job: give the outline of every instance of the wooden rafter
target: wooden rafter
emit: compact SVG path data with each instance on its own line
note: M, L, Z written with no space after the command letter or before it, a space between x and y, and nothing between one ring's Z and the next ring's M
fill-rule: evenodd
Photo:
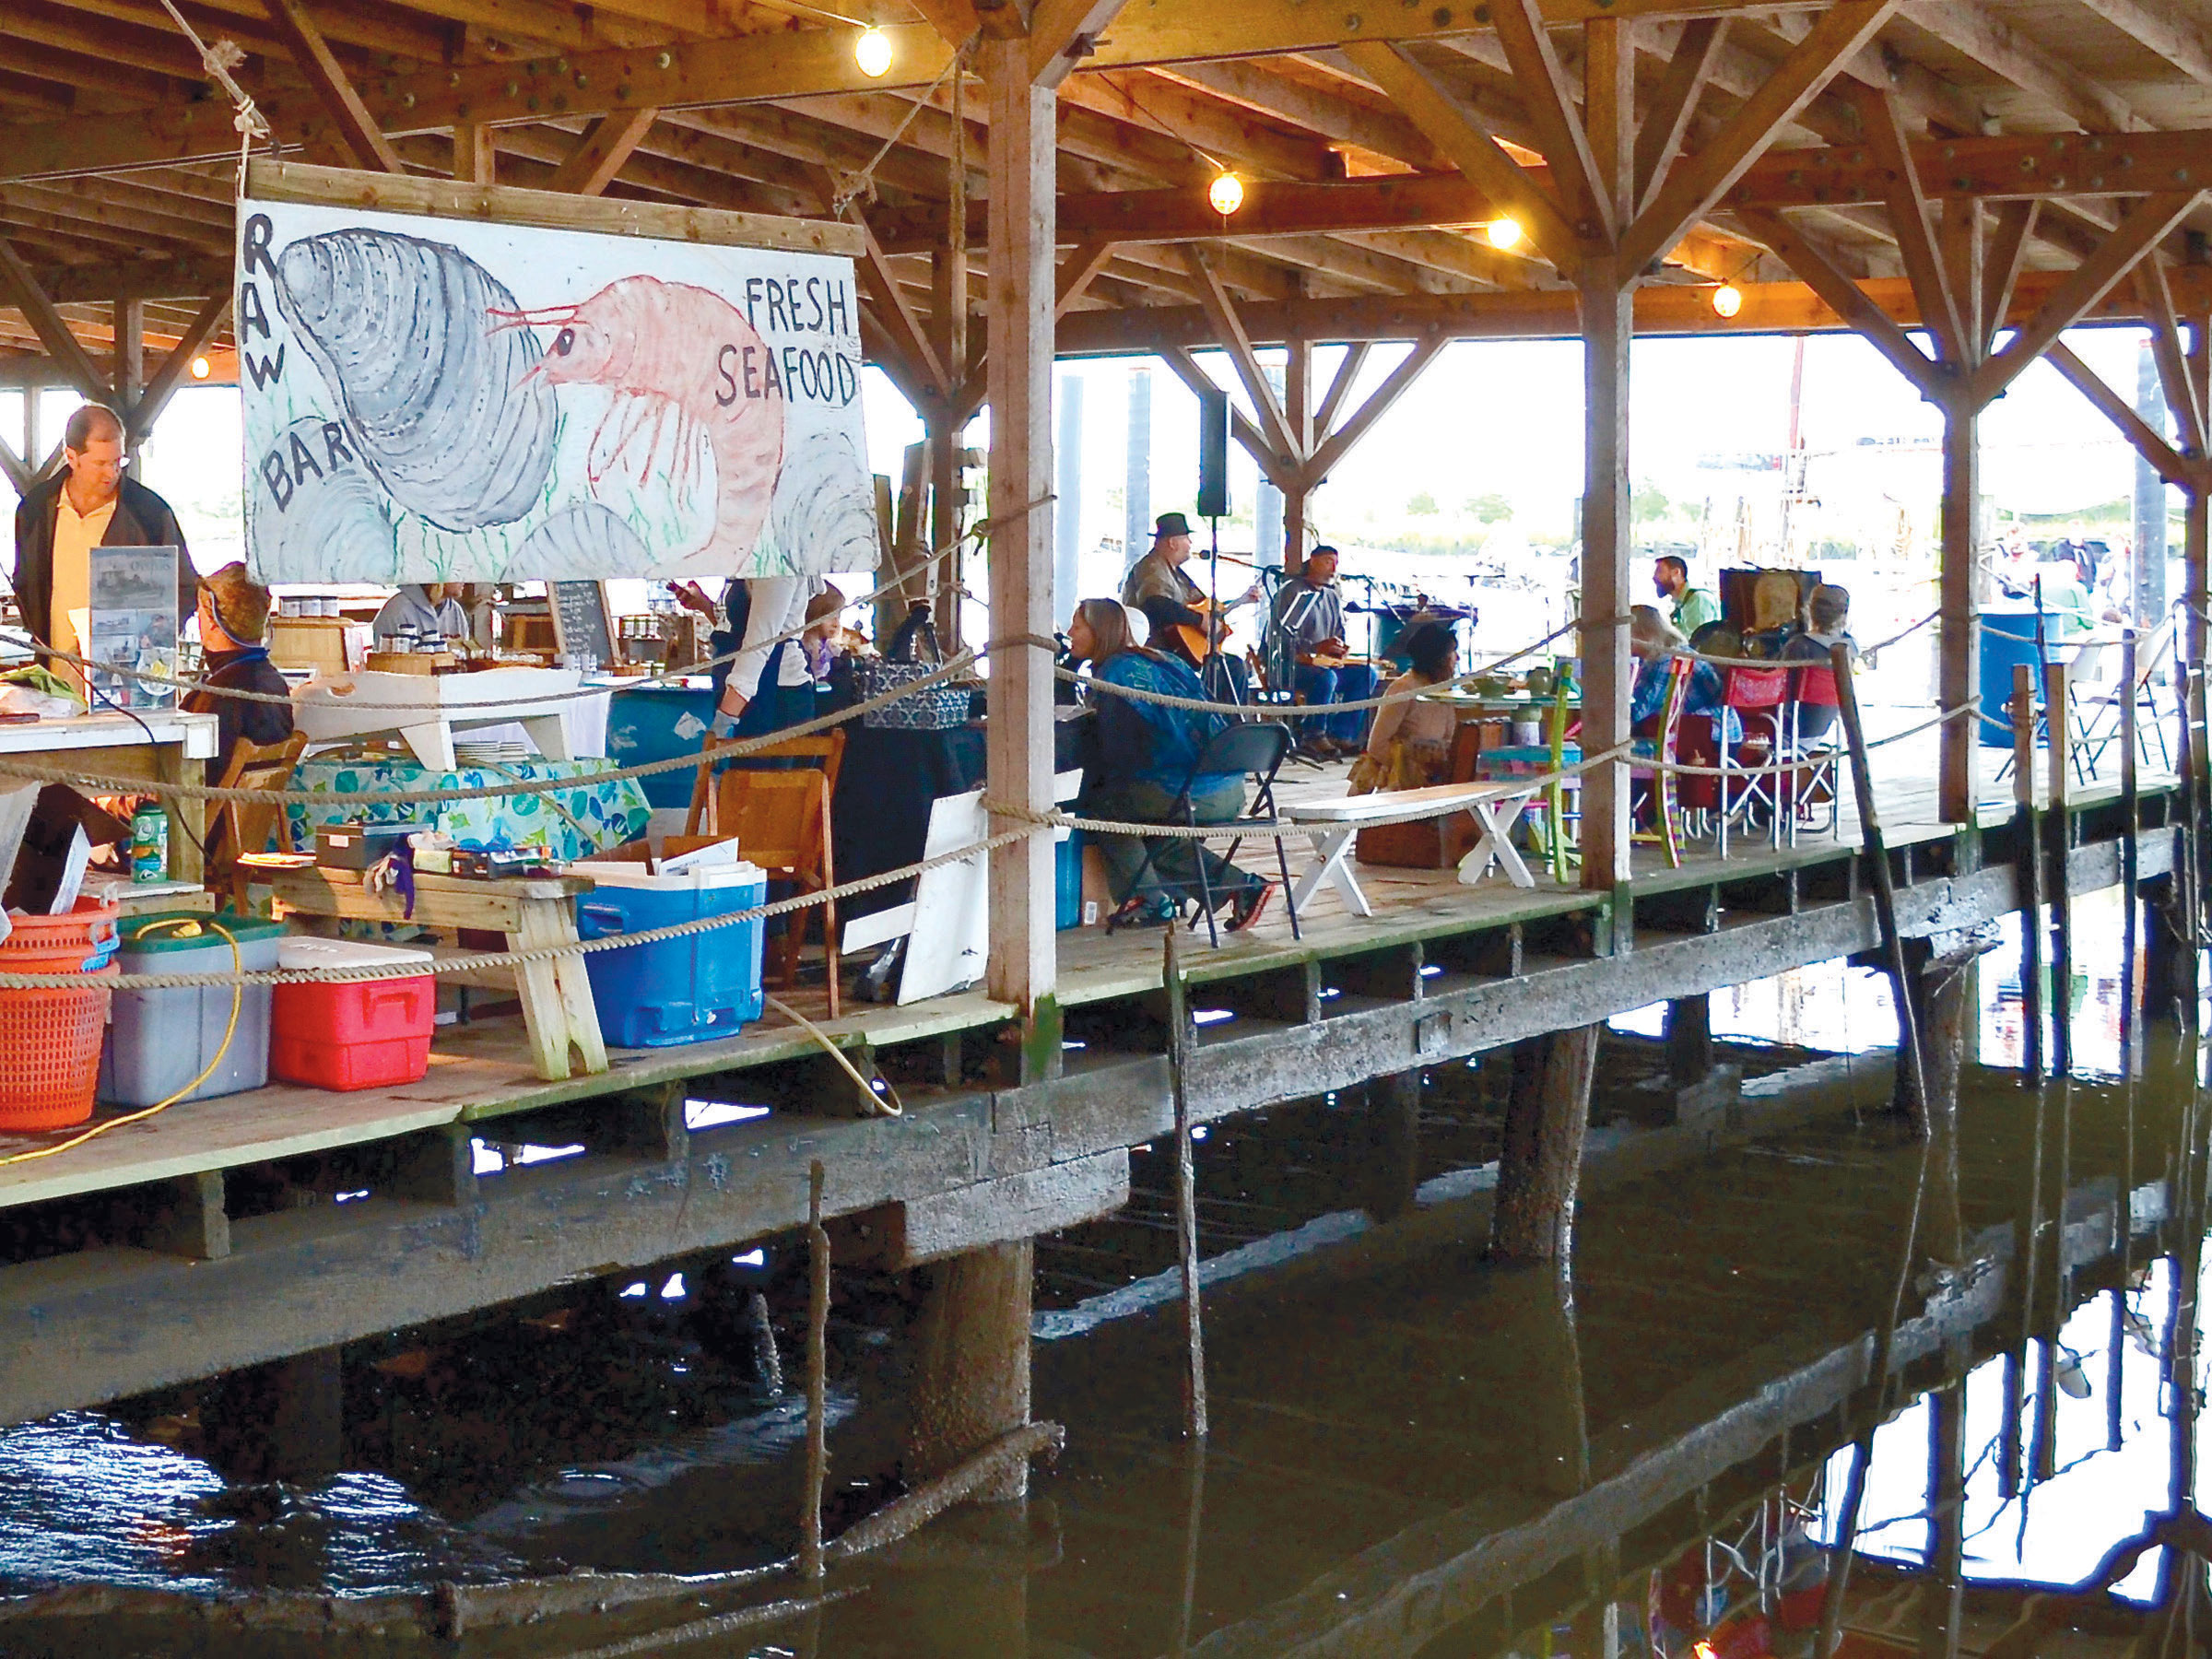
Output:
M601 195L620 171L655 123L659 112L652 107L609 113L594 119L567 158L562 161L546 188L582 195Z
M1633 272L1665 254L1688 230L1709 214L1776 135L1829 81L1846 60L1868 41L1894 10L1899 0L1839 0L1698 152L1677 162L1622 240L1619 252L1623 267Z
M1872 298L1810 243L1779 213L1754 212L1742 215L1745 225L1857 333L1864 336L1924 393L1933 393L1938 368Z
M88 398L103 402L112 394L107 381L70 329L25 262L6 241L0 239L0 290L11 291L38 338L78 391Z
M1030 18L1030 70L1038 86L1060 87L1081 61L1092 54L1097 41L1121 12L1125 0L1040 0Z
M2026 264L2026 253L2039 217L2040 204L2033 201L2011 201L1999 205L1984 244L1980 324L1977 356L1985 356L2002 322L2011 310L2012 297Z
M1265 477L1286 493L1297 487L1298 470L1285 467L1264 434L1233 402L1230 406L1230 435L1247 451ZM1202 397L1223 390L1205 371L1188 347L1175 347L1161 350L1158 355L1195 395Z
M1710 79L1726 36L1727 18L1695 18L1684 24L1637 136L1635 157L1636 207L1641 211L1679 157L1702 92Z
M1970 339L1942 253L1937 248L1928 199L1923 192L1919 171L1906 135L1901 103L1892 92L1866 90L1856 97L1872 160L1891 178L1887 201L1889 219L1907 277L1912 284L1922 315L1936 343L1939 358L1954 363L1971 363L1979 353Z
M229 313L233 296L227 290L206 300L124 415L126 429L141 441L152 429L172 394L182 382L192 360Z
M2056 341L2044 353L2050 363L2118 428L2130 443L2166 482L2186 489L2201 483L2201 465L2193 466L2122 397L2062 341Z
M951 382L944 363L909 300L880 244L863 223L864 249L857 271L864 290L873 301L879 326L891 340L912 373L929 395L942 397L951 390Z
M1359 341L1348 346L1322 401L1311 419L1313 431L1326 433L1331 429L1340 409L1352 390L1371 349L1370 342Z
M2087 7L2190 76L2200 86L2212 87L2212 39L2193 17L2189 8L2167 0L2082 0Z
M2180 222L2199 198L2197 192L2171 192L2146 197L2092 255L2066 277L2015 337L1973 373L1971 390L1975 405L1983 405L1999 394L2067 328L2075 324L2126 276L2140 257Z
M1065 314L1082 296L1115 253L1117 244L1110 241L1100 240L1079 244L1059 262L1055 280L1055 316Z
M2155 253L2138 262L2133 273L2134 284L2148 322L2153 351L2166 401L2178 426L2184 447L2199 456L2207 453L2206 412L2197 398L2195 385L2188 371L2180 321L2164 266Z
M301 75L307 79L359 167L399 174L406 170L374 114L368 109L328 45L321 30L300 0L264 0L267 13Z
M1306 460L1291 434L1282 406L1260 364L1237 313L1236 308L1210 258L1202 249L1188 250L1189 266L1199 284L1198 301L1218 332L1218 337L1255 411L1262 432L1280 465L1295 468Z
M1362 41L1346 47L1345 55L1386 94L1493 204L1503 206L1521 225L1537 249L1561 269L1574 269L1582 255L1582 238L1549 190L1510 155L1474 113L1460 103L1423 67L1388 42Z
M1301 470L1309 488L1324 481L1329 472L1418 379L1443 348L1444 340L1433 338L1418 342L1361 406L1322 440Z
M1569 217L1587 223L1582 241L1615 234L1606 178L1594 156L1574 94L1534 0L1491 0L1492 20L1513 73L1522 103L1535 130L1538 147L1552 169L1555 193L1561 203L1573 205Z

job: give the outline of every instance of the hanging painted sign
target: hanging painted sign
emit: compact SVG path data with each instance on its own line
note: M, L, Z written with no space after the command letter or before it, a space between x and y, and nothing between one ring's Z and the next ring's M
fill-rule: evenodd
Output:
M458 582L836 573L874 570L880 557L862 420L860 324L853 261L838 254L371 209L351 200L255 199L252 180L240 209L235 321L244 410L249 560L264 582ZM284 169L271 174L347 180L335 170ZM490 191L481 198L544 198L546 193ZM384 180L371 200L407 195Z

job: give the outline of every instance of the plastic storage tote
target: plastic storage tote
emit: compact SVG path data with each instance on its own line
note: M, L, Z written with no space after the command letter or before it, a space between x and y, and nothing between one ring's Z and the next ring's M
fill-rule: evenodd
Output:
M200 1100L261 1088L268 1077L271 987L248 985L239 990L237 1026L225 1048L233 1003L231 987L214 985L116 992L97 1094L103 1102L133 1108L149 1106L178 1094L211 1065L215 1069L182 1100ZM250 972L276 969L285 924L262 918L171 912L126 919L122 924L119 964L124 974L229 973L233 954L218 926L237 940L239 966Z
M435 1014L435 984L430 952L318 937L287 937L278 944L278 967L288 970L322 970L419 962L427 969L420 974L373 981L285 984L274 987L270 1071L288 1081L340 1091L413 1083L426 1076Z
M606 1041L627 1048L672 1046L732 1034L762 1013L762 923L757 919L672 940L590 953L583 957ZM766 898L766 875L749 863L727 864L674 875L649 875L641 865L590 860L571 866L572 873L593 876L597 889L577 900L580 935L585 941L644 931L762 905Z

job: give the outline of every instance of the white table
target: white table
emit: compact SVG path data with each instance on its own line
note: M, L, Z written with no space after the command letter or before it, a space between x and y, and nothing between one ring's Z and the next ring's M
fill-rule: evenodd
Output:
M1324 878L1334 882L1349 908L1361 917L1372 916L1371 907L1347 862L1357 830L1418 806L1449 806L1471 813L1483 833L1458 865L1458 881L1470 886L1479 882L1495 862L1515 887L1532 888L1535 881L1509 835L1528 803L1539 792L1535 785L1514 779L1445 785L1283 805L1277 815L1304 828L1314 846L1314 862L1299 878L1292 895L1296 905L1304 905Z
M426 769L449 771L455 767L454 732L518 724L546 759L566 760L592 757L591 734L596 733L598 753L604 753L607 693L578 698L582 677L573 669L506 667L470 673L422 676L367 671L316 677L293 691L296 726L315 745L334 744L382 733L397 733Z
M97 712L71 718L0 725L0 756L50 757L105 750L83 759L88 771L151 782L201 782L218 745L218 719L214 713L186 713L169 709L144 709L134 717L117 712ZM177 878L197 882L202 873L200 849L206 839L206 802L197 797L173 797L163 802L181 832L171 840L171 868ZM0 777L0 888L6 888L40 784L32 781Z

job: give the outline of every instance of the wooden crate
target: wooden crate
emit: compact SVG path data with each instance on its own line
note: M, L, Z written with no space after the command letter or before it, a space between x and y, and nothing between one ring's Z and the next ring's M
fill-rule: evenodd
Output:
M304 669L317 672L342 673L347 670L347 633L349 624L342 618L289 617L271 617L268 622L270 660L280 668Z

